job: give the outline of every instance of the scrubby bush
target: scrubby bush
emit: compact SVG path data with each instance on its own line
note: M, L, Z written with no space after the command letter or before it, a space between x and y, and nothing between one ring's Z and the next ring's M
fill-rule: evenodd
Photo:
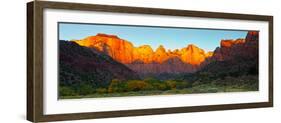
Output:
M73 89L69 87L61 86L59 88L59 95L62 96L73 96L77 95Z
M138 80L131 80L127 82L128 91L133 91L148 90L152 90L153 88L150 84L144 81Z
M162 90L162 91L166 90L170 90L169 89L166 83L159 83L157 87L158 90Z
M152 84L153 83L157 83L162 82L158 79L156 79L152 77L147 77L149 78L145 78L144 81L145 82Z
M192 85L192 87L193 87L203 84L199 81L195 81Z
M177 87L177 82L173 80L167 80L166 83L169 89L176 89Z
M165 90L169 90L170 89L168 85L164 82L156 82L158 83L153 83L152 85L155 91L156 90L160 90L164 91Z
M102 94L107 93L107 89L105 88L100 88L96 89L96 92L100 94Z
M211 79L212 74L208 72L202 72L200 73L199 74L199 80L204 83L210 83L208 82L212 81L212 77Z
M177 82L176 85L177 90L178 89L182 89L190 87L190 84L186 82Z
M181 89L188 88L192 86L191 83L190 83L183 81L169 80L165 81L165 82L169 88L170 89Z
M127 85L126 82L123 82L117 79L113 79L110 84L108 88L108 92L110 93L121 92L125 92L129 89L127 89Z
M82 83L84 84L79 84L76 91L79 95L88 95L94 93L94 89L90 84Z

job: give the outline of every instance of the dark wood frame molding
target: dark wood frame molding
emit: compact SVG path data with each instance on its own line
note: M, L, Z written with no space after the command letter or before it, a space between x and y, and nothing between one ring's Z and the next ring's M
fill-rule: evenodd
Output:
M242 109L248 108L271 107L273 106L273 16L239 14L227 13L207 12L195 11L180 10L162 9L148 8L132 7L120 6L98 5L90 4L70 3L56 2L36 1L31 2L27 3L27 120L34 122L60 121L65 120L73 120L86 119L101 118L116 117L131 116L150 115L163 114L178 113L193 112L210 111L219 110ZM43 12L45 8L58 9L66 9L73 10L94 11L111 12L124 13L131 13L144 14L159 15L180 16L197 17L214 18L229 19L248 20L265 21L269 22L269 40L268 38L269 44L269 94L268 96L270 101L266 102L248 103L236 104L216 105L202 106L184 107L151 109L116 111L99 112L91 113L77 113L69 114L47 115L43 113L43 54Z

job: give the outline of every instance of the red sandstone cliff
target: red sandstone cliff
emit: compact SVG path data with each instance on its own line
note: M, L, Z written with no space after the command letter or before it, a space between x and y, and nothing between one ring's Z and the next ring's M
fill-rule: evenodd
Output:
M134 71L141 73L188 73L193 72L203 67L211 61L215 60L218 61L225 61L237 58L244 57L257 57L258 53L258 32L249 31L245 39L227 40L222 40L219 47L213 52L206 52L195 45L191 44L181 49L170 50L166 50L164 46L160 45L155 51L148 45L144 45L136 47L129 41L122 39L115 35L99 34L95 36L90 36L84 39L74 41L79 44L79 45L97 49L99 51L108 55L117 61L124 64Z
M216 48L212 57L213 60L221 61L225 61L234 59L239 58L239 59L244 58L253 58L257 57L258 53L258 39L259 37L258 32L254 31L249 31L245 39L229 40L222 40L220 44L220 47Z
M173 51L166 51L166 49L161 44L154 52L152 49L149 45L145 45L137 47L134 47L132 43L123 39L121 39L118 37L114 35L100 34L95 35L97 36L91 36L84 39L75 41L77 43L82 46L91 47L97 49L102 52L110 56L114 59L122 63L126 64L130 64L136 62L140 62L148 64L149 63L162 63L167 60L171 58L178 57L182 62L193 65L199 65L207 58L213 55L212 54L211 52L207 53L203 50L194 45L189 45L179 50L177 49Z

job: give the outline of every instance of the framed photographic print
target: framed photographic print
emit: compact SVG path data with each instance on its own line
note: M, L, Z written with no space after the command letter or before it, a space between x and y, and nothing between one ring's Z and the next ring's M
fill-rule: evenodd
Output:
M27 67L27 120L35 122L42 122L68 120L147 115L192 112L237 109L267 107L273 107L273 16L225 13L179 10L148 8L71 3L35 1L27 4Z

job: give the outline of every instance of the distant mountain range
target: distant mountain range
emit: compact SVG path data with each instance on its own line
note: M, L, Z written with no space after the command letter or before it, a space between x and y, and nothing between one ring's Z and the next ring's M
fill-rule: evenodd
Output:
M188 45L188 46L181 49L175 49L174 51L166 50L164 46L160 45L155 51L148 45L144 45L137 47L136 47L129 41L122 39L121 40L118 36L112 35L102 34L98 34L95 36L90 36L85 38L85 39L73 41L80 45L96 49L110 56L114 59L124 64L141 63L149 64L150 63L162 63L172 58L179 58L182 62L193 65L200 65L206 58L210 57L214 53L210 52L206 53L205 51L192 44Z
M115 35L102 34L98 34L94 36L90 36L80 40L72 41L82 46L95 49L102 53L107 55L111 57L118 62L122 63L134 71L140 74L150 74L173 73L191 73L197 71L206 65L210 60L214 61L215 60L221 61L230 59L238 55L245 55L251 57L255 57L257 53L252 47L257 47L257 45L251 42L257 42L258 39L250 40L249 39L254 37L255 38L258 36L258 32L248 32L246 39L222 40L219 47L213 52L206 52L202 49L198 47L193 44L188 44L187 46L180 49L170 50L166 50L164 46L160 45L155 51L148 45L144 45L136 47L129 41L122 39ZM243 44L243 47L239 46ZM237 50L231 50L235 48Z

